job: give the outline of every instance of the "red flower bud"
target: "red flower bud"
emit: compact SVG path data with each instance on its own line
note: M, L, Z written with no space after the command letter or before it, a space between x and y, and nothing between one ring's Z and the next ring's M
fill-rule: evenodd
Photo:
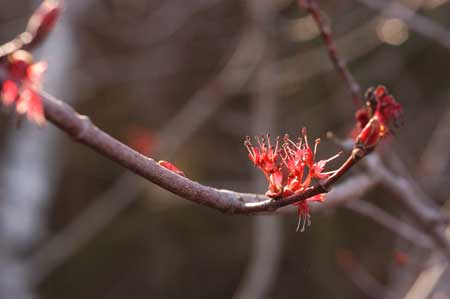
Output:
M390 132L392 124L397 124L402 112L402 108L388 92L385 86L379 86L375 88L369 88L365 94L366 102L365 107L359 109L355 115L356 121L356 126L352 133L352 137L355 138L357 146L370 150L374 148L379 143L380 139Z

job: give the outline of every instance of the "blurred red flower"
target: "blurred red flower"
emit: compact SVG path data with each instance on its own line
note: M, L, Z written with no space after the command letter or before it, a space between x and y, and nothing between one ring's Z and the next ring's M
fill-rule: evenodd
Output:
M24 115L26 114L29 120L36 123L40 126L45 125L45 120L43 108L39 91L41 87L43 74L47 68L47 63L42 61L34 63L32 55L28 52L23 50L17 50L8 56L7 69L7 79L3 83L0 95L2 101L5 106L9 106L15 103L16 105L16 112L20 115Z

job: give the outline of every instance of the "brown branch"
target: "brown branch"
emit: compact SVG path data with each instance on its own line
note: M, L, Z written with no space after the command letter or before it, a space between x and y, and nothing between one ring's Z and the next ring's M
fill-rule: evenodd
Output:
M262 195L245 193L239 193L227 190L221 190L202 185L187 178L178 175L159 165L152 159L142 155L112 137L97 127L85 116L80 115L71 107L47 94L43 94L43 102L46 116L51 122L71 136L74 140L91 148L106 157L144 178L171 192L191 201L231 214L247 214L273 211L296 202L302 201L315 195L328 192L333 184L338 180L361 158L366 154L360 149L355 149L349 157L335 173L327 179L317 184L291 196L275 200Z
M338 56L336 46L332 36L331 28L328 22L322 13L318 4L315 0L299 0L298 2L300 7L303 8L312 16L318 27L322 38L326 46L327 51L331 61L341 77L347 85L351 93L354 104L358 107L363 103L361 95L361 90L360 86L348 69L345 62L342 58Z

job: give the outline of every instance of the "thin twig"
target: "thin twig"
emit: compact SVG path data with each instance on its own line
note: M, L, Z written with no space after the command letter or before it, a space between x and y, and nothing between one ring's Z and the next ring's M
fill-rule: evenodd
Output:
M299 6L307 10L311 15L315 21L318 27L323 40L325 44L331 61L338 72L347 85L351 93L353 101L356 107L359 107L363 102L361 95L361 88L348 69L345 62L342 58L338 56L336 46L332 36L331 28L328 22L322 13L319 6L316 1L312 0L299 0Z
M346 202L344 206L349 209L361 215L373 220L381 225L387 229L393 232L404 239L412 243L420 246L426 248L432 248L433 244L429 236L416 229L412 226L408 224L397 219L381 209L370 203L366 201L360 200Z

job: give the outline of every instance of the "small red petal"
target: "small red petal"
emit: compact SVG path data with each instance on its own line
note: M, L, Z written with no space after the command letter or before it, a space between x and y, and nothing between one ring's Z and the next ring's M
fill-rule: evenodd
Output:
M385 86L380 85L376 87L375 92L376 97L380 98L387 94L387 90Z
M16 112L19 114L23 114L27 113L30 108L31 101L33 97L33 93L31 89L27 88L26 87L19 95L16 105Z
M281 194L282 190L282 183L283 177L282 173L278 168L278 170L270 174L269 179L269 187L268 194L270 194L270 197L278 196Z
M7 80L3 82L1 93L1 95L2 101L4 105L8 106L15 102L17 98L18 94L18 88L16 83L10 80Z
M378 142L384 133L383 133L385 129L384 127L379 121L377 116L374 116L369 122L362 130L356 139L356 143L360 144L366 147L367 148L372 148L377 145Z
M186 176L183 171L182 171L175 166L171 163L167 161L163 160L161 160L157 163L161 166L179 175L186 177Z
M308 202L321 202L325 201L325 194L320 194L316 195L305 200Z
M46 121L45 119L43 107L40 95L33 90L30 90L31 94L32 94L31 97L27 113L27 116L30 121L34 122L40 126L44 126Z

